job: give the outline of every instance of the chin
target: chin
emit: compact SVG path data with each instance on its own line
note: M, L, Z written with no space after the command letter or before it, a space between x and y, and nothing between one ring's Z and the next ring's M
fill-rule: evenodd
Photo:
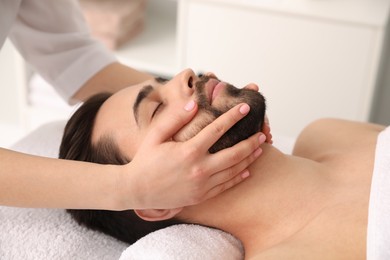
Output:
M248 138L261 130L263 126L266 108L266 104L264 96L258 92L253 90L242 89L238 89L233 87L227 89L226 94L228 98L226 98L225 102L219 102L219 105L223 104L226 108L222 110L225 112L236 105L244 102L248 104L251 108L248 114L227 131L209 150L210 153L214 153L226 148L230 147Z

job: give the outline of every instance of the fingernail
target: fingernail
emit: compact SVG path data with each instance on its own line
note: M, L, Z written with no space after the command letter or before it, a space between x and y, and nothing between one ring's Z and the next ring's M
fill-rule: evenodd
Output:
M241 114L245 115L246 114L249 112L250 108L248 104L243 104L240 108L239 110Z
M195 105L195 101L191 100L190 102L186 104L184 108L186 111L190 111L194 109Z
M241 173L241 177L244 179L250 176L250 174L248 170L245 170L245 171Z
M266 138L267 137L263 134L262 133L259 137L259 141L261 144L265 142Z
M262 154L262 150L263 149L259 148L255 150L254 154L256 158L260 156Z

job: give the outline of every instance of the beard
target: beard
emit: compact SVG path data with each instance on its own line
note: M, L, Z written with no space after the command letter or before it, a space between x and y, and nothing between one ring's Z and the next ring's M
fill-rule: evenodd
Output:
M246 89L239 89L230 84L226 83L226 87L222 90L217 98L219 103L218 107L211 105L206 95L205 84L211 77L203 76L200 81L195 84L195 92L197 95L198 109L198 113L191 127L192 136L193 136L221 115L239 103L246 103L250 106L250 110L247 115L228 130L209 150L210 153L215 153L221 150L232 146L258 132L262 130L266 107L265 97L257 91Z

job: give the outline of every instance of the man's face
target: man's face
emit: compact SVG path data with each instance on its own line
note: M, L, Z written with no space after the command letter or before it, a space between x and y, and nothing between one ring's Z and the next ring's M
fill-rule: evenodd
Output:
M98 113L93 132L93 143L105 135L110 136L118 145L121 152L129 158L133 158L146 133L153 127L156 120L161 120L180 109L191 100L195 100L198 104L198 114L172 138L177 141L183 141L189 139L227 110L242 102L248 103L251 108L250 113L225 134L209 151L213 152L231 146L260 130L264 118L265 108L265 101L262 95L256 91L244 89L238 89L213 77L197 77L192 70L185 70L166 83L153 80L129 87L118 92L112 96L103 104Z

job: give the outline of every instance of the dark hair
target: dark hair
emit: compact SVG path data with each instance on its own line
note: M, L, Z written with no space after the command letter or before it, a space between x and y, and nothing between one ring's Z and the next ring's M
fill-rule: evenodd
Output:
M92 144L92 134L96 116L100 108L103 104L112 94L108 93L102 93L94 95L81 105L68 121L65 127L59 151L59 158L64 159L82 161L103 164L110 164L121 165L129 163L131 160L120 153L117 145L113 140L106 136L101 138L96 144ZM176 224L181 224L185 222L175 219L152 222L146 221L138 217L133 210L116 211L102 210L80 210L68 209L67 211L78 223L94 230L97 230L112 236L120 240L131 244L135 242L140 238L154 231Z

